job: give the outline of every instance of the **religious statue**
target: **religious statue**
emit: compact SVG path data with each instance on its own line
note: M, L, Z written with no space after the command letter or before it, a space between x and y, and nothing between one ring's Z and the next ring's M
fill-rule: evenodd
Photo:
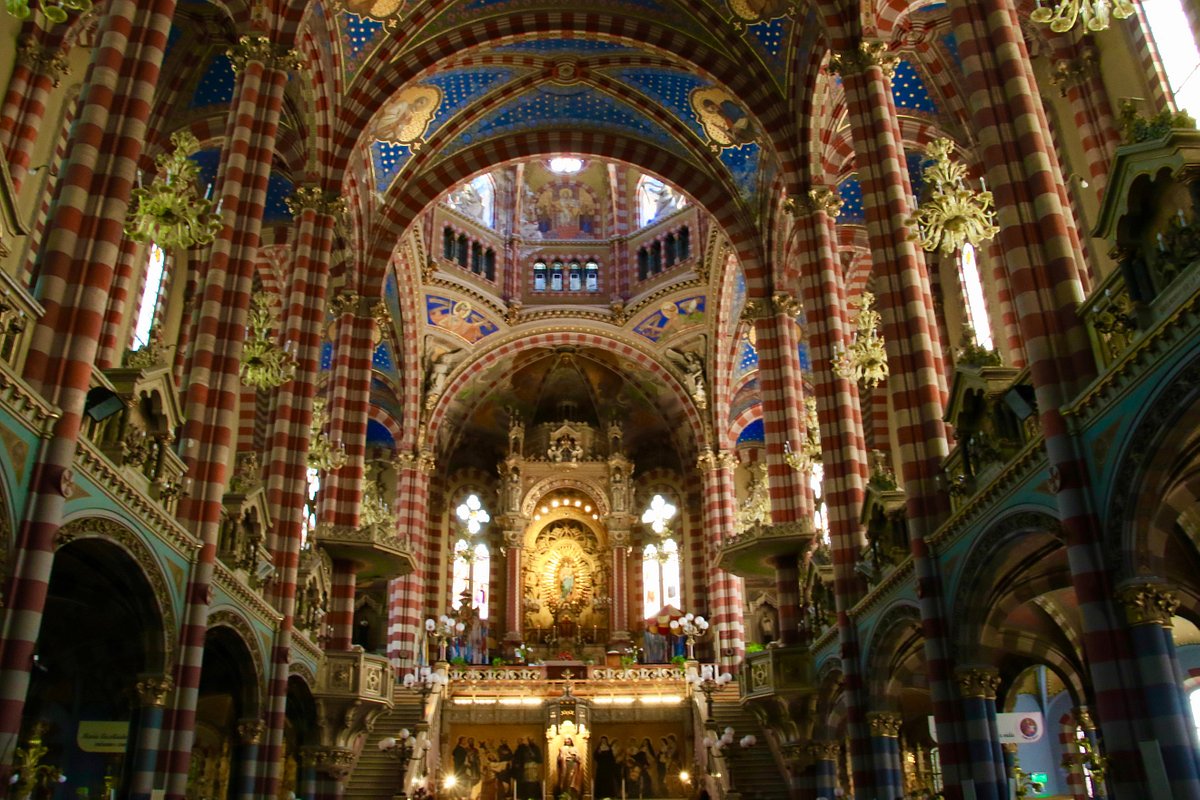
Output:
M576 462L581 460L583 456L583 448L576 441L574 437L564 435L559 437L548 447L547 454L550 460L557 462Z
M664 353L683 374L685 386L698 407L705 408L707 403L705 380L705 366L703 357L699 354L691 351L683 351L669 347Z
M560 563L558 571L558 579L561 601L565 603L570 600L575 588L575 576L573 563L570 559L566 559Z
M583 779L583 767L580 754L571 737L567 737L559 750L557 763L558 777L554 798L560 798L564 795L575 800L582 797Z
M427 409L431 408L443 391L449 376L456 364L464 358L466 354L463 349L447 350L431 360L428 370L426 397L425 404Z

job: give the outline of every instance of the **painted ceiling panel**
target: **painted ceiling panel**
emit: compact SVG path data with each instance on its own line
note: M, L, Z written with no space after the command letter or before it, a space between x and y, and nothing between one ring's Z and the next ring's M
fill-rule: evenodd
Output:
M911 109L927 113L936 113L936 107L920 75L909 61L903 60L898 62L891 84L894 100L897 108Z
M613 71L614 76L648 97L660 103L691 128L703 139L705 134L692 109L689 97L694 89L711 84L694 75L678 70L634 68Z
M597 40L588 40L561 38L547 38L510 43L493 48L497 52L504 52L538 54L547 54L582 53L586 54L609 53L623 53L636 52L635 49L619 43Z
M793 24L792 18L785 16L773 20L757 23L747 27L751 44L763 57L764 61L774 66L778 66L783 63L789 33Z
M425 135L426 140L443 124L461 110L493 88L510 80L518 71L505 68L470 68L443 72L429 78L422 82L437 86L442 92L442 100Z
M443 151L448 153L495 135L523 132L539 128L554 127L579 128L581 123L587 123L590 127L631 134L651 140L683 156L683 148L664 128L627 104L585 86L574 85L568 87L544 86L513 100L473 126Z
M759 163L761 150L757 144L750 143L736 147L724 148L721 152L719 157L728 169L732 176L734 181L743 197L752 204L757 188Z
M377 141L371 144L371 155L376 181L376 188L380 191L386 190L400 170L403 165L411 155L411 149L406 145L387 142Z
M838 187L838 191L843 203L838 216L838 222L860 222L864 221L862 189L857 177L844 180Z
M341 37L343 49L345 56L345 69L351 73L356 71L366 53L370 51L376 39L384 28L383 23L370 18L347 12L341 15Z
M201 78L189 102L189 108L199 108L216 105L227 104L232 100L235 80L231 62L227 55L221 54L213 57Z
M761 442L765 441L765 430L763 420L759 419L753 421L746 426L739 435L737 440L737 444L741 444L755 442Z
M962 68L962 62L955 34L952 32L945 34L941 39L942 43L961 72Z
M286 199L294 192L294 184L286 178L274 173L269 177L263 219L267 222L286 221L292 219L292 215L286 204Z

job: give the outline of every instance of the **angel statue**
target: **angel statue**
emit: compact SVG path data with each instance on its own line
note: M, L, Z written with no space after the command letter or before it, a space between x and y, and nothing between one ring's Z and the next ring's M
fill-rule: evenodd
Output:
M683 374L686 386L697 407L706 408L707 401L704 358L699 354L691 351L683 351L669 347L665 352L668 358Z
M449 376L453 369L467 355L463 349L456 349L444 352L430 360L427 375L425 405L427 409L432 407L443 391Z

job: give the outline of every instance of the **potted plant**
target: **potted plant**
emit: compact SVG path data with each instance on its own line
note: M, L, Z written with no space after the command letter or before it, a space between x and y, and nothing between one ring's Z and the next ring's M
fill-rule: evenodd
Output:
M685 668L686 663L687 659L684 655L677 655L672 657L671 663L681 670Z

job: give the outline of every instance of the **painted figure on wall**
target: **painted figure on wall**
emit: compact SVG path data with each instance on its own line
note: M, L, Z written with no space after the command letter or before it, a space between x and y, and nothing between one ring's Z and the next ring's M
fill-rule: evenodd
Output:
M693 90L690 99L692 110L712 143L720 147L735 147L755 141L758 136L756 127L748 112L728 91L718 87L706 87Z
M429 85L415 85L407 87L390 99L377 114L373 122L372 131L375 139L394 143L411 145L421 141L442 100L442 92L438 87Z
M543 188L537 197L535 205L538 230L546 238L569 239L596 235L598 205L590 190L581 186L566 186L552 184Z
M597 798L614 797L619 796L621 778L616 753L611 742L607 736L601 736L594 752L593 767L594 772L593 797Z
M535 798L539 800L542 796L542 752L535 740L531 737L518 737L517 746L513 752L512 770L515 780L518 800L531 800Z

